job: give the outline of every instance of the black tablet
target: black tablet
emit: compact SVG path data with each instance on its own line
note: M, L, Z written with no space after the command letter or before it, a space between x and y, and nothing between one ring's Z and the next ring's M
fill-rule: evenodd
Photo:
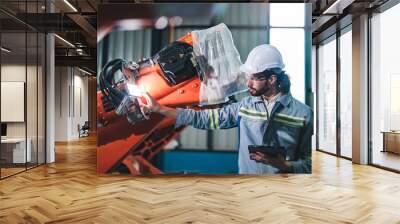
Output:
M280 155L284 158L286 158L286 152L284 148L284 147L273 146L261 145L250 145L249 144L248 149L250 153L260 152L272 157L276 157L279 155Z

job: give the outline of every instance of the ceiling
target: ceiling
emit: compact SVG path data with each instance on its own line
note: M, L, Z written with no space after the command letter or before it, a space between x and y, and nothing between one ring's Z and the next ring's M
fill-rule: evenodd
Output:
M56 65L73 65L81 67L96 74L96 58L97 14L99 4L106 3L149 3L154 2L161 3L172 2L163 0L148 1L118 0L47 0L47 6L45 0L33 1L23 1L1 0L0 5L0 23L2 31L9 34L2 35L2 42L3 46L8 45L24 55L25 38L21 38L18 32L25 31L26 27L30 31L53 32L62 38L55 38ZM312 4L312 35L314 43L335 31L337 25L339 20L346 21L346 19L351 22L351 17L368 10L372 10L388 0L306 0L302 1L296 0L271 0L269 1L237 1L240 2L261 2L280 3L285 2L296 3L303 2ZM35 43L29 43L27 53L34 52ZM341 22L342 27L346 25L346 22ZM203 0L199 2L216 2ZM219 2L230 2L223 0ZM179 0L173 1L179 3ZM66 40L69 44L62 40Z

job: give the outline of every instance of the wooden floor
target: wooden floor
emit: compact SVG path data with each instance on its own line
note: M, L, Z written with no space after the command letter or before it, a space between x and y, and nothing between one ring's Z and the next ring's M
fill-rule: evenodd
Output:
M208 176L186 177L136 177L112 175L98 175L95 170L96 154L95 138L91 137L67 144L57 144L56 153L56 163L40 167L0 181L0 223L179 223L386 223L400 223L400 175L368 166L352 165L350 161L341 159L319 152L313 153L313 175L242 176L228 176L222 177Z
M16 167L2 167L0 171L1 171L1 178L4 178L27 170L28 169L32 169L36 167L37 166L36 162L35 164L27 164L27 166L26 168L24 164L19 165Z
M19 167L17 168L1 168L1 176L2 178L18 173L26 170L25 166L24 168L19 168Z

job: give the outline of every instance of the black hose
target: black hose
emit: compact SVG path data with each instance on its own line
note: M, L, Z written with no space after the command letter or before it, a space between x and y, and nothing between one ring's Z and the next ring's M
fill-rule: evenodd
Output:
M122 71L123 66L125 62L123 59L116 59L109 61L103 68L99 76L99 84L100 90L107 101L111 103L115 108L118 107L124 96L124 94L118 90L117 91L114 87L115 83L114 80L115 74L118 70Z

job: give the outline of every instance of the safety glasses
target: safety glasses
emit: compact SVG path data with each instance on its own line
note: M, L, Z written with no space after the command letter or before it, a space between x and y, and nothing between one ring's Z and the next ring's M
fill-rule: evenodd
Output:
M251 74L246 74L246 79L253 81L262 81L267 80L270 76L274 74L272 71L266 70L265 71L257 73Z

